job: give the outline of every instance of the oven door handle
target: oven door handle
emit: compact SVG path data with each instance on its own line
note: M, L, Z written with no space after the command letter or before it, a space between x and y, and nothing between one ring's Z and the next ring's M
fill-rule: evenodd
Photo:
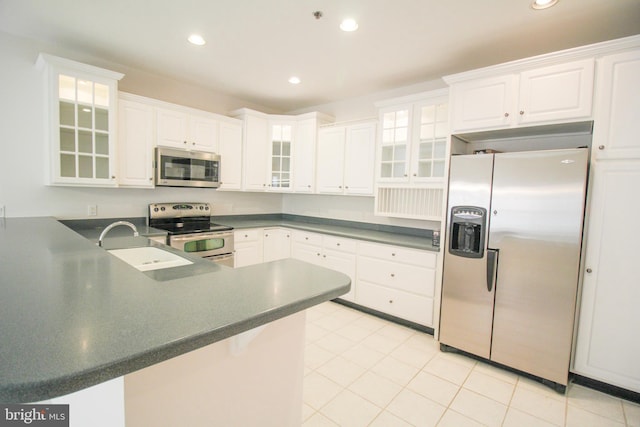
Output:
M171 240L177 242L198 239L198 240L210 238L221 238L230 237L234 234L225 232L219 232L217 233L194 233L186 235L171 236Z

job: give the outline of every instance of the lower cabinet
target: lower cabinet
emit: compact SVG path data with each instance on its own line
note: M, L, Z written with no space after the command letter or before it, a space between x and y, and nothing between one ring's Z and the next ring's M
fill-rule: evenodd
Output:
M310 233L301 231L294 231L291 249L291 257L297 259L325 267L340 272L349 276L352 282L350 292L339 297L342 299L354 302L356 293L355 285L356 281L356 257L358 241L351 239L314 233Z
M289 258L291 253L291 231L283 228L272 228L263 230L263 262L267 262L282 259Z
M356 303L395 316L429 327L433 327L433 309L437 253L389 245L366 242L360 242L357 260L357 266L358 278L356 286Z
M250 265L258 264L263 262L263 229L243 229L234 231L234 268L242 267Z
M275 228L235 230L235 268L289 257L338 271L349 276L352 284L349 292L338 298L428 327L433 327L434 297L437 253L431 251L414 249L298 230Z

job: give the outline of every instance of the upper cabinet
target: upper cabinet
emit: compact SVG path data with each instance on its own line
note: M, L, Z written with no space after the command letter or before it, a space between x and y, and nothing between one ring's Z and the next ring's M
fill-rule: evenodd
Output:
M201 115L190 113L177 109L171 109L157 108L157 145L186 149L213 152L217 152L218 148L217 139L217 121L205 114Z
M184 149L219 153L221 157L221 185L218 190L241 190L242 121L236 119L136 95L120 92L118 110L118 143L117 182L118 186L127 187L150 188L154 187L153 176L154 146L168 146Z
M373 191L375 155L376 122L366 122L357 124L332 126L319 129L318 135L318 145L316 153L317 181L317 192L325 194L372 195Z
M626 52L607 56L599 60L598 69L598 89L596 94L593 153L596 159L611 159L640 158L640 120L638 120L640 109L640 50Z
M47 151L49 155L48 185L116 186L116 152L115 148L117 101L117 83L124 75L110 71L45 54L41 54L38 59L38 65L45 69L48 130Z
M218 190L241 190L242 186L242 126L240 122L235 122L227 121L220 121L219 126L218 142L219 144L219 153L221 157L221 183Z
M523 70L519 72L481 78L462 78L451 76L444 79L451 84L451 132L494 129L539 124L585 120L591 119L592 113L592 97L594 81L594 58L589 58L576 61Z
M385 107L380 109L380 117L381 127L378 150L378 162L376 176L376 183L413 183L443 181L445 174L445 163L447 154L448 122L448 99L445 91L436 93L432 98L411 103Z
M295 126L295 122L288 120L271 120L269 124L270 132L269 140L271 149L269 157L270 161L267 166L268 172L268 177L267 190L282 191L292 191L292 156Z
M295 116L281 115L271 115L244 108L233 112L232 116L243 120L243 179L242 190L249 191L295 192L310 193L315 190L315 160L318 125L330 122L333 118L319 113L309 113Z
M313 193L316 188L316 151L318 130L318 126L334 121L332 117L316 112L296 116L296 123L293 152L293 162L292 166L293 174L293 190L297 193Z
M153 161L154 133L155 116L153 107L147 104L128 99L125 94L120 94L118 109L118 167L117 180L119 186L146 188L154 188L153 173Z
M376 172L375 215L432 220L442 220L445 181L449 153L448 98L448 90L444 89L385 101L378 103L381 128L379 133Z

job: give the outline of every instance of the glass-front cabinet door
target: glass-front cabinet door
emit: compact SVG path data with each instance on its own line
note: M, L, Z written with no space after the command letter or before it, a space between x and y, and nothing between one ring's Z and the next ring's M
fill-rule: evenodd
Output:
M382 113L382 131L380 161L380 178L384 180L405 180L408 176L408 172L409 138L410 108L404 108Z
M419 180L434 178L444 178L446 154L448 126L448 114L447 105L445 102L436 104L417 104L415 107L415 120L416 120L414 144L412 156L412 179Z
M271 155L270 157L271 161L269 189L276 191L290 191L292 187L291 177L292 173L292 141L294 128L293 124L281 124L271 124Z
M47 70L48 117L50 133L48 142L50 161L49 183L55 185L115 186L117 183L115 173L115 123L117 80L123 76L120 74L48 55L41 55L39 60Z
M446 163L448 131L448 120L447 97L442 96L437 98L386 107L380 110L380 120L382 124L379 143L377 179L378 183L400 184L417 183L429 183L440 182L444 179Z

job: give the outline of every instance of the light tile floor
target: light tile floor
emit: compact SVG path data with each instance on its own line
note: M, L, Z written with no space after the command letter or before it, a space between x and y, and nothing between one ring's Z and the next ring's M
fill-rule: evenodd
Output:
M550 426L586 427L593 426L640 427L640 405L577 385L570 385L566 395L561 395L540 384L515 374L460 355L440 352L432 336L389 322L332 302L327 302L308 310L307 318L303 407L303 426L386 427L421 426L463 427L468 426L503 426L507 427Z

